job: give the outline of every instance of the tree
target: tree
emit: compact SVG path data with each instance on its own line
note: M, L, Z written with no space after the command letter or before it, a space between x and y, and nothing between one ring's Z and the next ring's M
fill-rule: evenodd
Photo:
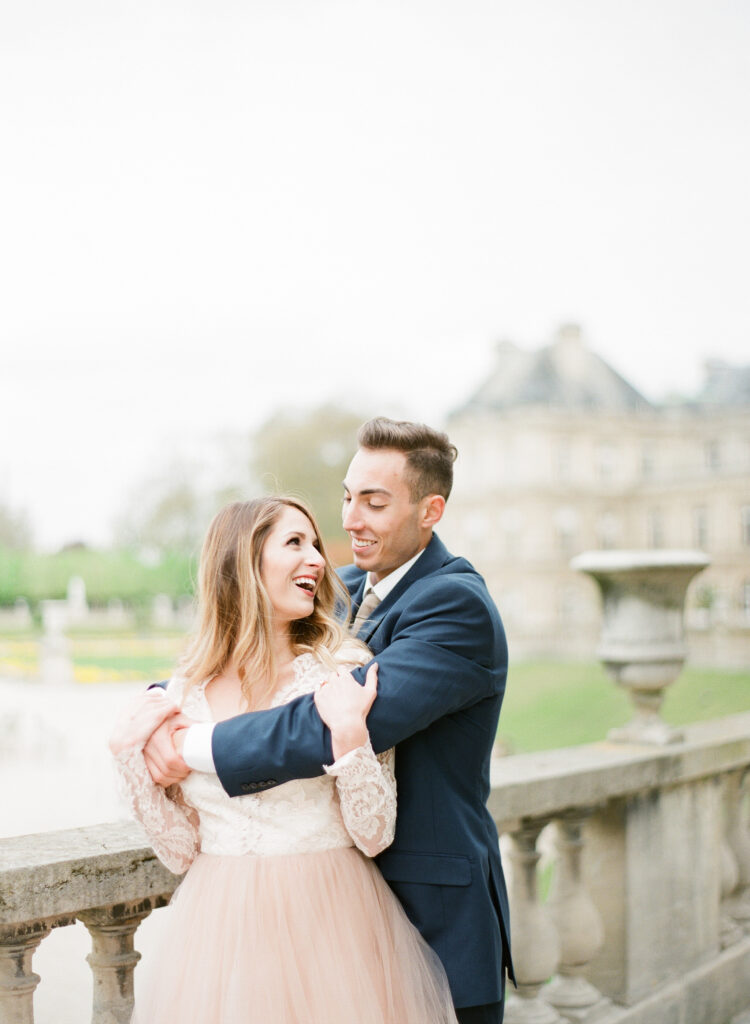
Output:
M253 440L252 469L266 493L284 493L297 495L310 504L320 525L324 538L338 549L344 537L341 525L342 482L356 446L356 433L364 417L360 415L329 404L298 416L288 412L278 412L259 429Z
M114 527L118 546L145 552L152 551L159 554L170 552L192 554L198 549L210 515L206 509L207 499L198 492L185 466L173 465L165 468L161 475L146 482L135 491L128 507Z
M5 506L0 505L0 548L16 550L25 550L31 546L31 532L27 517L24 513L17 513Z

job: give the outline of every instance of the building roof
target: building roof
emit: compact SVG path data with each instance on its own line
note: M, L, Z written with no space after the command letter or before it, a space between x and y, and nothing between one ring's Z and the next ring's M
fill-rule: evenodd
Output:
M498 344L496 366L488 378L454 415L470 412L497 411L524 406L560 409L575 411L638 412L653 408L650 402L600 357L585 346L580 328L576 325L564 325L558 332L552 344L534 351L520 349L509 340Z
M750 407L750 365L734 365L718 359L706 360L704 368L704 383L695 400L698 405L705 406L729 408Z

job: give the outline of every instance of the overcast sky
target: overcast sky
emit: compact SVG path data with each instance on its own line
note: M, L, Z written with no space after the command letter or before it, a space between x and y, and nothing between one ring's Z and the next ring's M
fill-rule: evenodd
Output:
M136 483L158 470L175 450L203 452L222 431L250 431L277 407L306 408L336 397L363 414L381 410L436 421L468 395L491 365L494 342L507 337L528 348L546 343L562 321L580 321L591 346L650 397L697 387L704 356L750 362L750 131L750 7L745 0L411 0L373 3L356 0L127 0L26 0L4 5L0 21L0 255L2 374L0 381L0 501L29 513L38 542L52 546L80 536L101 544Z

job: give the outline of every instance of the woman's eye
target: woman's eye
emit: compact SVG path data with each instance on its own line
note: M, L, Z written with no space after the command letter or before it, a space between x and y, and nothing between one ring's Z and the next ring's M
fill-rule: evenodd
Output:
M301 540L297 537L291 537L293 538L289 538L288 542L286 543L291 544L299 545L300 541Z

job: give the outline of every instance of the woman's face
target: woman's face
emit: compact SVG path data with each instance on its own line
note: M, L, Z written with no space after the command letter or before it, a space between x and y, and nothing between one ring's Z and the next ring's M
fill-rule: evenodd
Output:
M285 506L265 540L261 555L261 577L273 607L275 623L282 624L307 617L313 612L315 596L324 574L324 560L317 546L318 541L311 522L299 509L289 506Z

